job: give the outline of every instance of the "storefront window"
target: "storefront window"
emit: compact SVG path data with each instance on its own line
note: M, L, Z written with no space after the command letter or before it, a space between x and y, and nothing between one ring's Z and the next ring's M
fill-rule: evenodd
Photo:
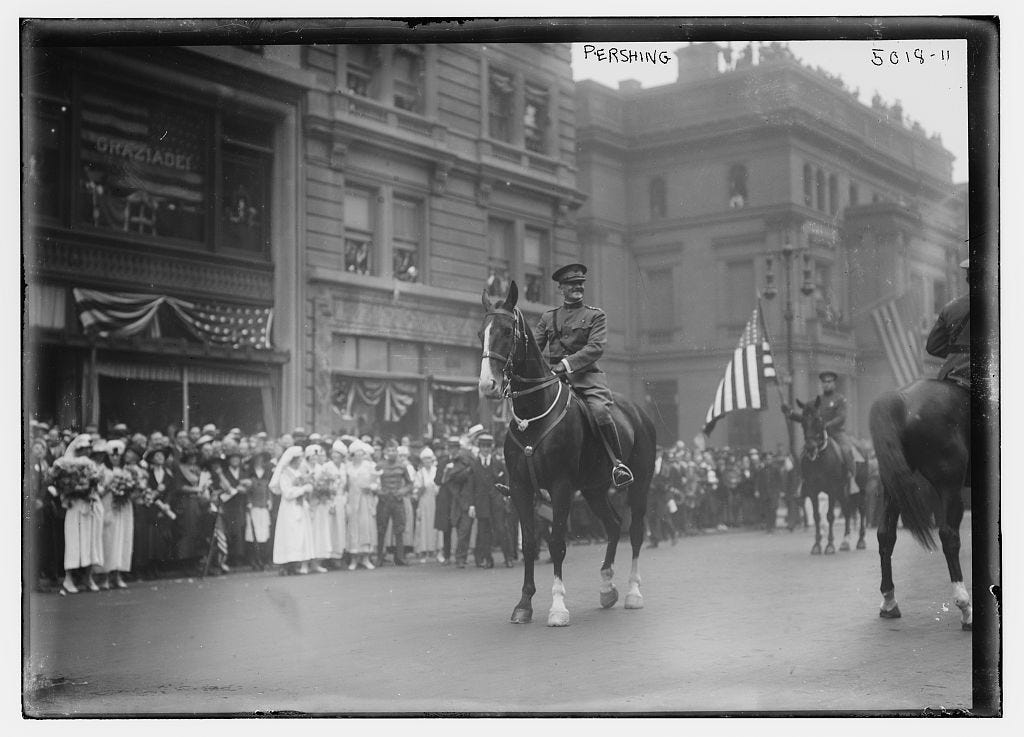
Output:
M207 238L205 225L211 115L155 96L103 90L97 84L81 94L79 148L81 171L79 221L97 228L201 242Z

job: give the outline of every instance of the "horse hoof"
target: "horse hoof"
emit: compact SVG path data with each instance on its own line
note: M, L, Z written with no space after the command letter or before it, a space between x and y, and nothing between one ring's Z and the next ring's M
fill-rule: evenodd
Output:
M569 626L570 622L570 616L568 611L551 611L549 613L547 626L552 627L562 627Z
M526 609L522 609L516 608L511 617L511 623L522 624L532 623L532 610Z
M644 604L642 595L636 594L627 594L624 604L624 609L643 609Z
M811 550L811 554L814 555L820 555L822 552L820 544L816 543L815 543Z
M866 544L864 539L859 539L856 545L856 549L858 550L862 550L866 549Z
M826 547L824 551L825 555L835 554L836 550L833 544L829 543Z
M962 631L972 631L974 625L970 622L962 622Z
M843 552L847 552L851 550L850 544L848 542L844 541L843 541L840 546L839 550Z
M610 591L604 592L600 592L600 603L601 607L606 609L612 607L617 603L619 596L616 587L613 585Z
M887 619L894 619L901 618L901 613L898 605L891 610L879 609L879 617Z

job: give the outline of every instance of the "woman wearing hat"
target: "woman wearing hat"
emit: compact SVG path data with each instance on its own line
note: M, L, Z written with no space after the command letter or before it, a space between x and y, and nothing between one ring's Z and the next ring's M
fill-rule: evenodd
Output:
M176 471L179 492L176 496L174 510L177 516L178 536L176 542L176 556L181 566L186 570L195 570L198 574L200 562L206 550L205 533L210 524L207 513L211 497L210 492L213 482L210 472L200 467L198 451L189 447L182 451Z
M414 494L418 500L413 541L414 554L425 561L436 555L438 532L435 528L436 500L438 489L435 477L437 471L435 454L430 447L425 447L419 454L421 465L414 473Z
M329 463L334 467L336 475L336 492L331 513L332 518L331 555L336 561L342 559L348 549L348 516L347 512L348 492L348 460L349 451L347 446L343 440L339 439L332 443Z
M271 492L281 497L276 523L273 553L273 563L283 566L282 575L298 573L309 574L309 561L314 558L313 535L308 499L313 489L303 458L303 449L299 446L293 446L285 450L279 461L269 484Z
M334 502L333 494L330 499L315 492L308 495L311 522L313 535L312 540L313 550L311 571L317 573L328 572L322 563L331 558L331 536L332 520L330 512ZM323 467L326 461L323 447L315 441L305 447L305 460L314 483L314 490L319 483L327 489L326 476L331 472ZM331 477L330 489L336 493L335 485Z
M270 540L271 526L270 495L269 484L271 473L270 463L271 455L269 451L263 450L254 454L251 459L251 467L247 470L246 477L250 483L246 511L245 541L249 546L251 564L254 569L262 570L272 557L267 549Z
M175 534L173 515L176 516L167 500L177 493L179 485L166 465L167 452L163 447L149 449L143 459L147 466L147 481L146 488L134 512L136 522L132 569L145 579L158 577L160 567L172 557Z
M370 559L377 541L376 513L377 501L377 492L380 488L380 473L371 458L374 449L366 443L358 439L350 444L349 491L347 503L347 545L352 558L347 570L354 570L360 564L369 570L376 568Z
M134 525L133 501L129 496L123 500L115 499L109 488L109 481L113 479L116 469L120 469L124 473L132 474L141 488L145 478L136 465L135 470L125 468L123 463L126 446L124 440L112 440L107 443L107 456L104 471L104 492L101 498L104 508L103 535L103 564L97 569L106 575L100 587L108 591L112 585L118 588L128 588L121 574L130 571L133 547Z
M66 512L64 522L64 540L65 544L64 561L65 576L61 593L77 593L78 589L75 585L73 571L83 570L87 586L91 592L100 590L93 579L93 567L103 565L103 506L97 493L87 498L67 497L63 502ZM83 433L74 438L65 452L64 458L81 458L93 464L106 453L105 443L94 446L89 435Z

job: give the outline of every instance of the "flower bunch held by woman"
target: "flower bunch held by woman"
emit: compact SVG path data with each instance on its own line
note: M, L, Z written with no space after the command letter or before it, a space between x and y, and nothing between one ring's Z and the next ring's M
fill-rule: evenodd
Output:
M338 484L341 476L339 471L333 463L321 463L313 468L312 473L313 496L318 501L325 504L333 503L338 490Z
M129 504L143 493L146 486L146 479L144 473L140 467L136 466L120 467L114 468L106 485L106 489L111 495L114 506L119 507Z
M93 566L103 566L103 506L100 500L100 486L102 475L99 465L86 455L93 449L90 435L82 434L72 440L63 457L57 460L51 470L53 483L60 494L62 505L67 511L64 522L65 549L64 554L65 578L60 591L61 595L77 593L78 589L74 581L74 570L81 570L87 587L92 591L100 590L93 579ZM105 446L96 450L106 452Z

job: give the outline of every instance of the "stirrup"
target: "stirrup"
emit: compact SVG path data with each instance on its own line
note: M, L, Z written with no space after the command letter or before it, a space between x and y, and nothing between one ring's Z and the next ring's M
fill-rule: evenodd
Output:
M613 467L612 472L612 480L616 488L620 488L633 482L634 478L630 469L621 461L617 461Z

